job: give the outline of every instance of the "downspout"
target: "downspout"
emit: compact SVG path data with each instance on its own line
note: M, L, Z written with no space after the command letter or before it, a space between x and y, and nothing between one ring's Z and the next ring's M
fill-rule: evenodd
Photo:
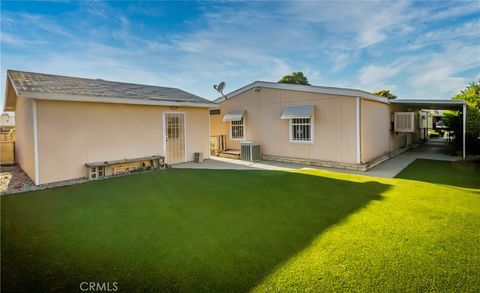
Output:
M467 106L465 103L463 106L463 153L462 151L463 156L463 160L467 159L466 158L466 120L467 110Z

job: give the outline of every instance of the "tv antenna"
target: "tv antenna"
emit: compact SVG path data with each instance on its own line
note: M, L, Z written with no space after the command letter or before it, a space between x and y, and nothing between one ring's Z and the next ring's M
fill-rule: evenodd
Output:
M222 95L222 97L226 99L225 95L223 93L224 87L225 89L226 83L223 81L221 82L217 85L213 85L213 88Z

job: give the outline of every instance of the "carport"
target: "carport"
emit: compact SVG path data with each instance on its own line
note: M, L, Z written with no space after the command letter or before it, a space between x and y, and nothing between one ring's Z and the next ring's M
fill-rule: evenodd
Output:
M466 119L466 105L465 101L461 100L432 99L399 99L397 100L390 100L391 104L404 106L409 109L416 110L450 110L461 111L463 120L462 139L462 156L464 160L466 156L465 147Z

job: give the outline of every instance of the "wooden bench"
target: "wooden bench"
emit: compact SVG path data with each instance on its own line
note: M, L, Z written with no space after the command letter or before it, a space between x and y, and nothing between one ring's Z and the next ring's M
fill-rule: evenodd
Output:
M165 162L165 157L163 156L156 155L154 156L143 157L137 158L125 159L106 161L87 163L85 165L88 169L88 179L96 179L107 176L116 175L133 171L140 169L148 169L167 168L168 166Z

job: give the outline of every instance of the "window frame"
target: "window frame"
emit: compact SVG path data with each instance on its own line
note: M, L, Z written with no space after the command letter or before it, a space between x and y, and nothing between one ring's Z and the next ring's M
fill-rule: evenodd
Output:
M232 127L235 126L241 126L239 125L232 125L232 122L234 122L234 121L230 121L230 128L229 126L230 138L232 140L245 140L246 128L246 121L245 116L239 121L242 121L241 127L243 127L243 134L241 138L233 138L232 133Z
M308 119L308 118L294 118L288 119L289 121L289 142L293 144L314 144L314 116L312 112L312 116L309 119L310 119L310 122L307 124L303 124L306 125L310 125L310 139L308 140L295 140L293 137L293 133L292 129L293 123L293 119Z

